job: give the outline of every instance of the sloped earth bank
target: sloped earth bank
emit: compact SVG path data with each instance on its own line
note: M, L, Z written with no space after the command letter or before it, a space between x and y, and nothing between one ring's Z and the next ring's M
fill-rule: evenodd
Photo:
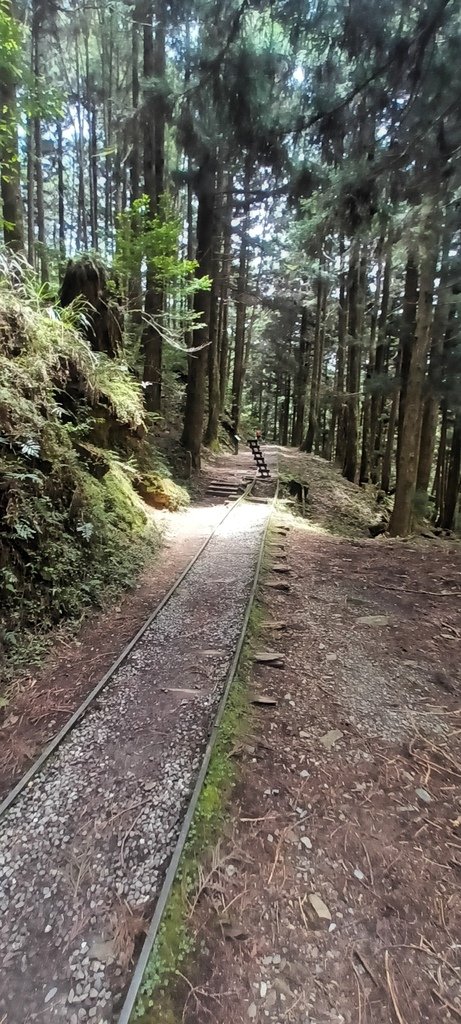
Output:
M252 584L269 505L243 503L232 510L175 594L138 642L88 713L0 821L0 956L2 963L0 1018L5 1024L65 1020L73 1024L90 1019L99 1024L114 1022L130 975L132 956L152 914L155 898L176 839L236 646Z
M214 456L204 466L193 505L188 510L175 512L147 510L163 538L162 546L155 551L155 558L141 574L135 588L122 594L116 604L102 610L93 609L73 637L64 628L57 633L54 646L41 667L31 666L30 670L20 674L8 691L8 702L0 711L0 797L4 796L38 756L118 657L152 611L165 595L226 511L223 505L211 503L207 496L208 481L221 475L230 480L234 473L239 480L252 470L252 461L250 455L243 453L236 457L228 455Z
M442 1021L451 1024L461 1019L461 777L460 724L461 561L459 544L438 541L366 540L370 513L365 496L315 459L296 457L297 471L310 481L309 519L305 522L281 507L277 522L288 529L286 536L272 531L268 564L285 564L290 573L268 572L262 594L265 623L258 646L282 654L284 668L254 664L250 689L274 699L274 706L256 707L244 747L236 752L242 764L228 828L216 852L189 926L197 938L198 957L171 991L175 1020L191 1024L259 1024L423 1024ZM281 460L281 471L292 472L290 458ZM289 583L289 593L272 588L280 581ZM333 535L335 530L349 533L349 539Z

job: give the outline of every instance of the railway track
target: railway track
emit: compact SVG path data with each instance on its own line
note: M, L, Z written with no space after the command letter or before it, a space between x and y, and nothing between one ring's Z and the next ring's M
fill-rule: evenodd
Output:
M0 1020L6 1024L30 1024L34 1021L105 1024L128 1023L205 774L218 725L236 667L255 590L270 505L244 502L250 485L227 511L181 576L114 665L0 807Z

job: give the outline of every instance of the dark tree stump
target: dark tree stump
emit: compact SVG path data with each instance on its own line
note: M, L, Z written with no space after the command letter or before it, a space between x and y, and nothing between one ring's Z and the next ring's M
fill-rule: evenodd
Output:
M60 294L61 306L66 307L81 296L85 301L85 318L80 328L94 351L106 353L110 358L115 358L120 354L122 347L123 317L122 309L110 293L106 272L102 264L98 264L88 257L77 260L70 260L65 271Z

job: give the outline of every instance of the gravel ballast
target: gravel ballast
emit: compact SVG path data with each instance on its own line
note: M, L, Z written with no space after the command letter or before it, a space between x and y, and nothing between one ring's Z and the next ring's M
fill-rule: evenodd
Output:
M26 1021L115 1022L138 950L155 905L155 900L180 827L241 630L268 513L268 505L242 503L232 510L177 591L145 633L84 718L0 821L0 961L2 968L0 1015L1 1024L22 1024Z

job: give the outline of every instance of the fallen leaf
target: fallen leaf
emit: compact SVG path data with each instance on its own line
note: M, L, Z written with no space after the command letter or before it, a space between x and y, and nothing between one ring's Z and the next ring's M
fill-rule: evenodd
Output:
M96 959L102 961L115 960L115 945L113 940L95 940L91 946L88 954L90 959Z
M340 730L330 730L320 738L320 742L327 750L331 750L337 741L343 737L344 733Z
M229 940L238 940L242 941L248 939L249 933L240 926L229 922L222 922L222 927L225 938Z
M254 657L254 660L258 663L268 664L272 664L277 667L283 667L284 663L283 657L276 652L257 652Z
M379 626L385 626L390 624L390 620L387 616L381 615L371 615L369 616L362 616L356 619L356 624L360 625Z
M251 703L255 705L268 706L277 706L277 700L264 695L256 695L251 698Z
M317 915L320 919L327 920L331 921L331 914L328 908L324 902L318 894L309 894L309 901L312 907Z

